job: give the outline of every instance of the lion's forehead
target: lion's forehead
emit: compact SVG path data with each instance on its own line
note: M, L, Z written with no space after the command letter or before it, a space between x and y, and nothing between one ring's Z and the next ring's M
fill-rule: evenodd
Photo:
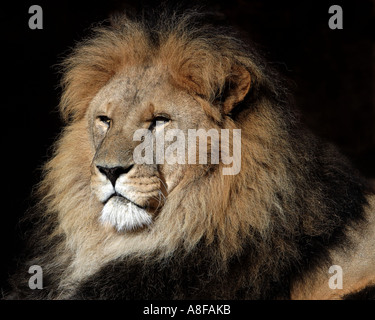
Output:
M167 81L166 72L159 67L153 66L151 67L138 66L134 67L129 67L124 70L113 77L106 85L102 87L93 99L92 104L99 105L106 103L131 102L131 104L139 103L144 100L157 99L162 92L168 91L167 87L170 87Z
M199 103L193 97L183 90L175 87L169 80L167 71L161 67L152 66L154 67L131 67L114 76L108 83L101 88L93 99L90 104L91 112L102 112L110 116L114 109L120 110L127 116L131 114L141 116L152 104L154 113L162 112L171 113L176 117L183 118L186 123L193 110L193 114L200 117L201 121L204 116L204 112Z

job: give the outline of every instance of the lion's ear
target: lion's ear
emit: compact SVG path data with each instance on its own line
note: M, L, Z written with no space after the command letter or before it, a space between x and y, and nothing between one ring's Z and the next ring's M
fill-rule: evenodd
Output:
M251 83L251 78L250 74L246 68L242 66L234 66L231 71L231 74L227 77L226 81L225 86L220 96L220 100L224 114L229 114L235 106L243 100L249 91Z

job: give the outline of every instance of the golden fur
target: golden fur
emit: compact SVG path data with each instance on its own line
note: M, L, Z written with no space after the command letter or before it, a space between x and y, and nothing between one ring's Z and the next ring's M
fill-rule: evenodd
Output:
M45 165L45 174L37 192L41 198L38 211L42 221L40 252L32 261L43 266L46 275L57 281L44 297L57 299L71 297L76 291L78 284L89 278L109 262L128 256L161 259L171 256L181 248L190 253L202 241L208 246L214 244L218 247L216 260L225 265L244 252L248 240L259 254L253 254L257 262L251 264L249 271L256 278L260 278L268 265L273 267L266 271L275 279L282 268L288 269L301 255L295 241L301 234L313 238L336 231L335 219L327 222L326 203L320 189L310 185L305 179L312 171L314 152L297 147L307 145L314 149L320 144L310 134L301 129L292 129L298 126L298 119L294 112L281 104L287 100L287 95L274 74L255 53L227 33L213 32L215 28L204 26L194 27L192 15L186 14L167 19L152 30L143 21L133 21L122 16L114 19L110 27L100 27L94 30L94 35L81 43L64 62L63 91L60 107L66 126L56 144L53 158ZM110 139L105 140L106 146L101 156L92 141L95 114L102 104L115 106L122 99L112 98L125 87L127 92L140 90L139 100L145 99L157 108L169 97L174 97L175 107L189 123L207 128L240 128L242 132L242 168L238 175L223 176L220 169L208 166L186 165L182 168L165 168L155 174L167 184L165 201L153 216L154 222L150 227L126 233L117 232L112 226L101 224L98 219L103 206L93 193L97 173L93 160L124 165L124 158L119 159L119 148L126 148L133 129L120 130ZM143 112L120 119L129 122L129 128L136 128L141 116L147 118L147 112L154 113L145 107ZM140 176L150 174L144 167L138 166L133 183L141 182ZM245 98L250 108L240 112L237 107ZM342 163L329 153L321 158L329 161ZM253 297L261 297L262 286L254 288ZM305 218L301 218L301 208L309 208ZM315 269L311 269L308 278L314 279ZM293 284L305 283L302 276ZM307 296L295 293L292 297L302 298ZM113 111L115 121L121 117ZM311 264L319 265L319 257ZM326 266L327 261L322 258L322 264ZM373 253L369 260L375 261ZM299 134L291 135L291 130ZM149 91L155 91L151 97Z

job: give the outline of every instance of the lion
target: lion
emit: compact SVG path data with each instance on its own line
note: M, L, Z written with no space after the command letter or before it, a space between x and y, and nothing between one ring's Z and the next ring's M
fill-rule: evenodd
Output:
M55 145L53 157L45 164L43 178L37 189L38 204L30 216L35 226L28 257L11 281L13 289L9 297L15 299L342 299L375 298L375 202L374 189L333 146L318 139L303 125L284 80L264 61L251 44L241 39L235 31L206 22L203 14L190 11L159 17L156 21L119 15L112 18L110 25L102 24L94 29L89 37L77 45L63 63L62 91L60 111L66 125ZM134 134L140 129L148 131L154 139L159 131L177 129L186 134L190 129L241 130L241 167L238 173L223 175L224 163L135 163L134 151L144 139L134 140ZM43 289L30 290L28 268L36 264L43 269ZM343 272L342 287L332 287L332 266L338 266ZM212 138L207 144L212 147L216 143Z

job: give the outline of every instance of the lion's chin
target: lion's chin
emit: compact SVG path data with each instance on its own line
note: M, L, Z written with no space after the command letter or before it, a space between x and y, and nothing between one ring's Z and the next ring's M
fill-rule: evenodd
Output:
M109 199L107 203L103 207L100 218L100 222L105 225L110 225L114 227L119 231L131 231L152 224L152 218L150 214L145 210L141 208L121 197L116 196Z

